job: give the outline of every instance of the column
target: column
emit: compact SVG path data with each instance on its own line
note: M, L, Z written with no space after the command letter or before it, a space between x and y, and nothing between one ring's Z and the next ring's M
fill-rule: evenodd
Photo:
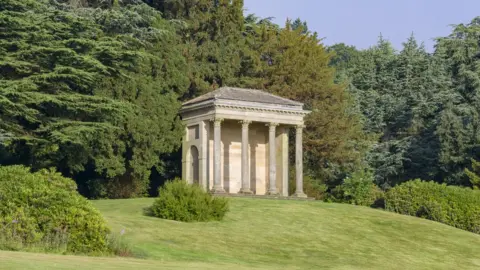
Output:
M189 162L188 151L188 127L185 127L183 136L182 145L182 179L188 182L190 182L189 175L189 171L188 167Z
M289 128L284 126L283 131L281 137L282 151L281 155L282 165L282 196L288 197L289 193L288 182L289 182L288 178L289 164L289 151L288 149L289 145L289 141L288 136Z
M221 123L223 119L216 118L215 120L214 118L214 169L213 173L214 181L214 185L211 191L213 193L225 193L225 191L223 187L221 176Z
M269 128L269 184L268 195L276 195L278 194L276 186L276 132L276 127L279 123L270 123L268 124Z
M298 125L296 128L296 153L295 157L296 175L296 190L294 195L292 196L305 198L308 196L304 193L303 188L303 148L302 141L303 131L304 125Z
M200 183L203 188L207 191L209 190L208 185L208 179L207 175L208 167L208 152L207 154L209 141L208 139L209 121L201 121L200 124L200 148L199 167L200 165L199 171L200 169Z
M252 191L250 189L250 183L249 160L248 156L249 144L249 125L252 121L247 121L245 120L240 122L242 125L242 136L241 159L241 167L242 173L241 171L242 186L240 190L240 193L245 194L252 194Z

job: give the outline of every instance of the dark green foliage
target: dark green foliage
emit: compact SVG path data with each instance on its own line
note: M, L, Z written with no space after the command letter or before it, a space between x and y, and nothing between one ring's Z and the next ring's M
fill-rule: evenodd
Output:
M334 201L344 203L367 206L373 206L376 201L382 199L383 193L374 183L374 174L370 171L365 170L361 170L354 173L350 176L345 178L342 184L333 189L332 193Z
M244 27L243 8L243 0L157 0L150 1L144 0L148 4L157 9L167 18L177 23L177 32L184 42L183 54L187 61L190 84L186 99L200 95L213 90L218 87L226 85L230 86L234 84L239 71L245 42L242 33Z
M401 51L396 52L388 41L381 38L376 46L366 50L359 51L341 44L331 47L338 54L330 64L337 66L337 79L348 83L350 92L354 95L359 111L363 114L366 132L378 134L378 140L367 156L368 163L375 171L375 182L382 187L388 187L412 178L432 178L439 182L450 180L445 179L445 171L442 162L442 150L449 146L442 144L442 122L446 124L444 115L447 101L457 100L455 92L451 88L451 84L443 58L427 53L422 45L417 44L416 40L412 37L404 43ZM463 153L464 149L457 149Z
M418 180L409 181L395 187L388 191L385 195L385 204L387 210L403 214L429 219L462 229L476 233L480 233L480 192L469 188L450 186L433 182L422 181Z
M328 188L326 184L322 183L319 179L314 179L310 176L306 175L303 178L303 189L305 194L310 198L314 198L317 200L324 200L328 194L327 191ZM289 195L293 195L296 190L296 185L295 172L292 166L289 173L290 177L288 185L289 191Z
M161 172L163 165L160 155L169 153L179 148L183 129L177 114L180 104L177 97L183 95L188 86L185 60L181 54L179 41L172 26L160 17L160 13L139 1L131 1L132 5L101 9L82 8L45 0L28 0L24 1L4 0L0 6L0 82L0 129L12 135L6 138L2 135L1 164L22 163L37 169L53 166L63 173L76 179L82 191L87 190L86 181L94 179L105 179L108 197L117 198L143 195L147 192L150 172L153 166ZM93 1L78 1L82 7ZM103 6L104 1L96 1L93 6Z
M246 87L261 89L305 104L305 109L313 111L305 118L306 129L304 134L305 160L305 173L321 183L333 185L340 181L346 173L354 171L356 166L360 165L370 140L363 131L363 124L358 114L350 108L354 104L352 96L345 89L345 85L335 83L335 69L329 66L333 54L328 52L315 33L305 32L303 27L299 22L295 25L288 21L282 30L264 22L258 21L247 34L247 40L251 54L249 58L243 63L245 71L239 79L239 84ZM293 144L289 149L295 149Z
M32 174L28 168L16 165L0 167L0 232L1 248L20 249L36 246L43 251L61 251L71 253L98 254L111 253L107 242L109 230L101 214L83 197L77 193L75 181L62 177L59 173L47 170L41 170Z
M474 189L480 189L480 162L472 159L472 170L470 170L467 168L466 167L465 172L469 179L471 184L472 184Z
M164 180L179 176L180 142L184 129L178 115L180 101L194 97L224 85L258 88L304 103L312 113L307 116L304 136L305 154L305 190L311 196L325 199L325 192L335 190L342 200L355 203L356 199L348 198L347 183L336 189L343 179L360 168L369 167L374 171L375 184L385 189L411 179L422 178L455 185L472 186L478 182L470 169L471 159L480 160L480 66L479 62L480 19L476 18L467 24L456 25L448 37L438 38L434 53L430 53L411 36L397 52L382 36L375 46L362 50L342 43L326 48L317 34L310 31L307 22L297 19L281 27L273 23L271 18L260 18L252 14L244 16L243 0L1 0L0 5L0 165L23 164L37 170L54 166L64 175L75 179L82 194L92 198L122 198L154 194Z
M160 218L188 222L192 222L197 221L201 222L210 221L221 221L228 210L228 200L225 198L214 197L210 194L204 191L203 188L197 185L191 185L180 179L178 179L167 182L164 186L159 189L159 196L155 201L150 209L151 213L155 216Z

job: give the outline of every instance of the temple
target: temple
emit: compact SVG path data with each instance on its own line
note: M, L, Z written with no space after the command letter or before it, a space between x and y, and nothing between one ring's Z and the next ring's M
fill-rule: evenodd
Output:
M302 133L304 126L304 117L310 112L303 109L303 104L258 90L227 87L223 87L184 103L180 112L182 119L186 125L186 130L182 146L182 178L191 183L200 185L215 194L221 193L289 196L288 190L289 154L289 129L295 129L295 168L296 190L292 196L301 197L306 197L303 190L303 166Z

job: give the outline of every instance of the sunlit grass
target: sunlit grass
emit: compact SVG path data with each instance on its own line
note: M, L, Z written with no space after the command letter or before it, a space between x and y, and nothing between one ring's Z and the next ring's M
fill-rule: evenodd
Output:
M131 269L139 267L143 269L183 269L187 268L202 269L215 268L242 269L260 268L273 269L319 269L323 268L336 269L480 269L480 236L435 222L362 207L317 202L249 199L231 199L231 210L222 222L186 223L164 220L143 215L143 209L151 205L152 199L115 200L95 201L96 205L108 220L113 230L117 232L124 230L123 238L133 246L133 252L144 259L71 257L52 255L0 252L0 265L8 265L9 269L30 268L56 269L52 263L57 263L57 269Z

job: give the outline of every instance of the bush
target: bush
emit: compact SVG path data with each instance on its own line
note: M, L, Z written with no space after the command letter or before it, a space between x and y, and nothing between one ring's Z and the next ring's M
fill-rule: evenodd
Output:
M328 187L319 180L317 180L308 175L304 175L303 180L303 189L305 194L310 198L314 198L317 200L322 200L326 197ZM290 177L288 186L290 195L294 194L296 190L296 184L295 173L292 169L290 173L291 177Z
M215 197L204 191L203 188L197 185L191 185L181 180L177 179L173 181L168 181L164 186L159 188L159 196L154 202L150 210L151 214L160 218L186 222L201 221L222 220L228 209L228 199Z
M92 254L109 252L107 240L109 230L104 219L88 200L78 194L76 190L76 185L73 180L63 177L55 171L43 170L32 174L28 168L21 166L0 167L0 248L19 250L33 248L37 250L74 253L85 253Z
M385 200L385 205L387 210L403 214L429 219L476 233L480 233L480 191L473 190L469 188L465 188L436 183L432 181L430 182L422 181L418 179L404 183L393 188L386 193Z
M377 201L381 200L383 196L383 192L373 183L374 179L373 172L361 170L354 173L349 177L345 178L342 184L333 189L332 194L334 198L334 201L344 203L367 206L373 206Z

